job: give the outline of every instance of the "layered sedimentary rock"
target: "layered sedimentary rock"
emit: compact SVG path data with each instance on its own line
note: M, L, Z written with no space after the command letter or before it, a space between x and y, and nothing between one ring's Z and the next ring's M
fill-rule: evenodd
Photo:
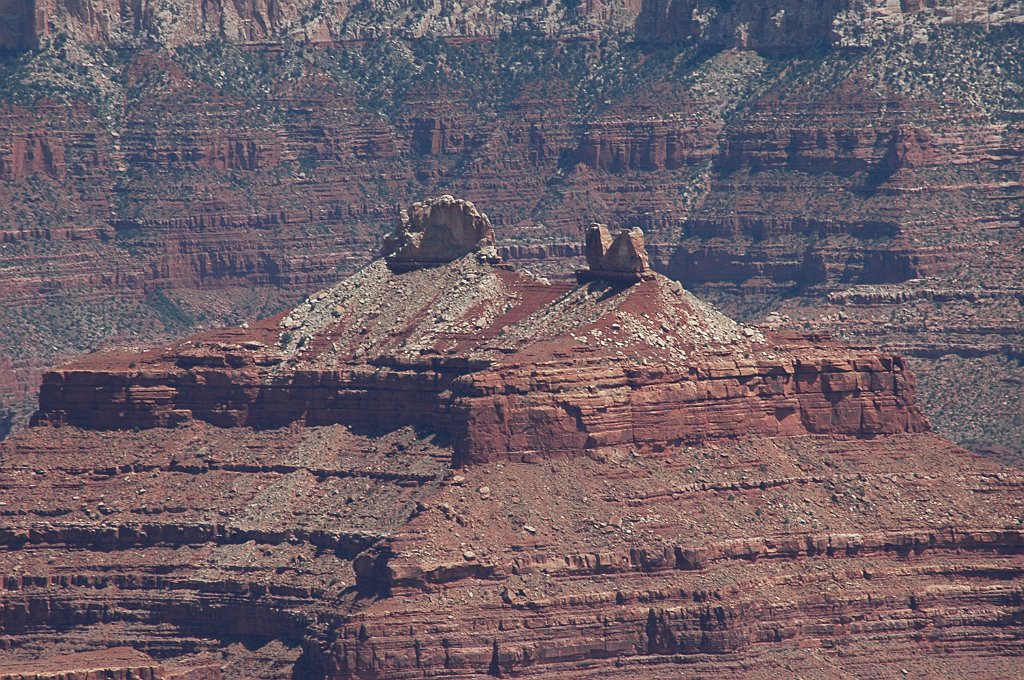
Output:
M707 195L683 226L687 235L668 261L668 270L688 286L706 294L720 290L747 314L762 315L774 309L793 326L836 333L850 340L881 344L906 356L926 378L921 401L940 429L979 449L996 442L1017 450L1021 425L1014 356L1021 343L1017 290L1021 284L1015 252L1020 241L1019 134L1014 123L993 123L988 114L969 115L920 90L913 105L903 96L874 100L848 85L823 97L814 78L801 88L773 94L732 122ZM946 388L970 374L995 376L1002 387L980 388L998 398L981 400ZM810 309L805 302L823 295L835 303ZM888 125L866 128L854 121L887 120ZM939 366L960 376L951 382L943 378ZM920 298L922 288L936 292Z
M983 562L1012 582L1021 579L1020 531L942 532L911 530L935 497L932 481L905 472L933 455L954 470L961 464L931 436L921 435L867 444L828 445L817 439L698 448L668 456L473 470L462 484L446 488L436 509L423 514L379 550L392 596L355 617L319 660L341 676L378 672L403 678L431 665L445 665L455 677L497 672L535 677L717 677L723 673L756 678L789 673L854 674L921 673L1013 674L1011 657L1021 638L1006 624L1020 616L1012 587L988 580L966 564ZM953 616L957 608L974 609L974 601L993 605L991 616ZM956 507L972 493L952 481L948 507ZM456 612L457 620L437 620L434 608ZM851 494L850 481L863 474L862 491ZM872 517L876 511L888 514L883 530ZM942 578L952 578L956 586L940 586ZM986 641L972 652L971 638Z
M312 21L310 16L317 3L306 1L280 3L263 0L240 2L191 3L175 0L129 3L117 3L100 0L71 1L63 0L5 0L0 7L0 15L10 19L6 32L0 35L0 47L11 49L40 48L58 36L82 42L112 45L129 44L145 38L155 39L170 46L215 39L244 42L254 42L282 37L291 31L309 30L309 38L327 39L330 15L316 17L320 21ZM342 18L345 9L339 7Z
M163 680L168 677L160 664L144 654L128 648L116 648L95 652L89 652L52 657L45 660L11 664L0 667L0 678L7 680L91 680L95 678L103 678L111 680ZM212 679L220 674L215 668L204 675L197 674L188 676L198 678L207 677Z
M321 43L339 39L372 39L390 35L406 37L468 37L493 36L518 29L546 35L605 30L632 30L644 41L696 41L712 45L792 52L833 43L845 47L871 45L883 32L918 19L945 25L975 25L987 28L1024 23L1024 11L1015 0L942 0L938 1L834 0L825 3L796 0L735 3L718 0L656 0L587 3L569 8L553 1L512 7L487 1L469 10L460 6L389 6L375 1L361 4L350 2L316 3L309 0L193 3L169 0L125 4L98 0L3 0L0 13L6 20L0 46L10 49L39 48L59 36L87 44L125 45L148 39L173 47L218 39L237 43L257 43L292 38Z
M653 267L753 320L773 309L794 320L790 329L816 328L874 343L918 361L924 405L941 428L973 446L1018 448L1024 432L1015 351L1022 341L1010 311L1018 309L1021 157L1019 3L560 3L441 5L258 3L14 3L0 3L0 41L21 51L2 56L0 131L0 326L0 400L26 422L42 370L81 351L112 344L143 344L286 309L305 292L333 283L367 261L403 206L424 194L456 193L488 207L489 219L503 231L499 251L550 278L569 279L583 263L579 231L594 220L646 231ZM870 321L848 328L826 298L853 285L883 285L900 297L916 278L953 295L998 289L981 339L958 323L962 315L919 305L905 319L898 304L872 305ZM957 375L984 374L986 399L947 401L938 362L958 361ZM983 346L984 358L962 357L972 346Z
M822 338L773 335L736 324L689 295L682 287L650 271L641 230L624 231L613 239L603 225L595 225L587 235L589 269L581 273L582 285L554 284L492 265L493 229L473 205L448 196L415 204L401 222L388 256L358 272L338 287L315 295L284 318L193 339L139 356L126 367L123 356L98 355L45 375L35 422L100 428L174 426L196 419L225 427L338 423L354 426L433 426L453 437L457 460L477 462L568 454L632 445L646 449L748 433L773 436L806 433L862 436L922 431L927 427L912 401L912 384L900 358L843 349Z
M155 656L170 678L290 677L306 632L341 599L353 599L353 559L414 513L419 500L436 488L450 466L450 454L406 429L370 439L341 428L226 429L198 424L184 429L115 432L92 430L32 428L4 442L3 570L4 576L0 610L5 644L0 668L16 665L39 672L57 665L52 657L85 650L99 651L127 645Z
M637 22L637 36L645 40L666 41L690 39L722 46L791 52L802 51L827 44L836 15L846 3L842 0L813 3L798 0L783 3L763 1L739 3L693 0L650 0L645 2Z
M449 458L410 431L363 442L340 427L315 427L286 430L223 429L197 423L180 429L114 433L67 428L30 428L4 444L4 483L14 490L5 505L4 662L40 670L31 660L74 648L99 650L125 644L156 651L167 670L206 668L230 677L312 677L484 677L497 671L537 677L667 677L797 672L1015 675L1020 639L1021 532L999 527L1014 518L1023 479L928 435L899 435L869 442L805 436L674 448L657 455L482 465L446 473Z
M482 3L471 11L461 6L389 6L381 2L357 3L346 0L321 4L312 0L220 2L195 3L184 0L156 0L134 3L118 3L107 0L2 0L0 15L8 21L0 35L0 47L8 49L41 48L59 37L85 44L124 46L148 40L172 47L216 40L246 44L295 39L313 43L325 43L340 39L366 40L391 35L406 37L441 36L493 36L527 26L545 34L586 31L601 26L630 27L639 9L637 2L613 2L567 8L556 1L509 7L493 2Z
M642 4L636 27L638 39L660 42L691 40L718 46L781 53L797 53L833 45L844 48L869 47L893 30L917 30L917 39L927 40L926 26L930 23L942 25L974 25L987 29L995 26L1024 24L1024 7L1012 0L993 2L986 0L903 0L896 2L885 0L830 0L823 2L807 2L803 0L757 0L739 3L716 0L648 0Z
M737 324L661 275L601 278L597 268L579 284L553 282L480 257L479 249L451 261L393 269L381 259L281 316L140 352L99 353L47 374L35 424L0 444L2 575L0 668L71 669L66 653L88 650L112 674L130 654L106 649L129 645L160 660L151 677L457 678L494 676L598 678L805 674L1015 674L1024 630L1020 597L1024 574L1020 500L1024 477L931 434L913 399L913 381L898 357L829 340ZM443 223L418 233L446 244L471 207L444 197ZM608 263L611 236L598 226L590 236L594 264ZM642 240L627 231L617 238L643 261Z

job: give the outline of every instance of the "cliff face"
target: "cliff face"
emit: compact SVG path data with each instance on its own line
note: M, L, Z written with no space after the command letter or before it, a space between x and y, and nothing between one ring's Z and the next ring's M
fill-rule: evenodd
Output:
M0 16L9 19L0 35L0 47L11 49L43 48L58 37L84 45L130 46L148 42L171 48L217 40L247 44L274 42L288 39L311 43L326 43L337 40L367 40L389 35L411 38L430 36L463 37L496 36L512 30L529 30L548 36L608 28L625 29L632 25L639 9L637 0L620 0L608 3L581 3L571 7L559 2L515 3L482 2L471 8L448 4L394 4L345 0L337 2L252 0L237 2L191 2L187 0L145 0L129 3L100 0L4 0L0 5Z
M411 260L389 255L277 317L143 351L94 354L47 374L35 423L0 444L0 481L8 490L0 517L1 621L10 645L0 649L0 668L11 677L104 673L103 677L200 678L620 677L624 667L639 678L836 672L878 675L944 672L1007 676L1016 670L1024 555L1019 509L1024 477L931 434L913 399L913 380L898 357L829 340L737 324L671 281L646 269L642 233L594 227L588 239L588 267L575 283L556 283L495 261L490 225L474 205L446 197L417 204L400 219L394 234L417 245ZM122 646L159 652L159 664Z
M1015 446L1024 430L1017 382L1020 317L1021 148L1018 3L988 3L985 12L963 3L682 3L556 3L396 6L389 4L5 3L4 43L23 50L4 54L0 119L0 297L0 399L26 418L44 366L96 346L133 345L285 309L308 290L329 284L364 263L401 207L422 194L456 192L485 205L503 235L498 251L565 281L583 254L578 231L595 220L645 230L653 267L753 320L776 310L791 330L819 329L870 341L919 363L925 407L945 433L974 421L967 443ZM930 367L953 356L960 374L985 374L986 400L949 396ZM872 300L899 300L921 287L964 299L956 314L919 299L913 307L838 295L853 286L882 286ZM668 15L690 18L685 32ZM964 326L963 313L985 322Z
M127 648L114 648L107 650L55 656L43 661L6 664L0 667L0 676L7 680L88 680L99 677L115 680L165 680L168 676L163 667L146 654ZM189 674L198 680L214 680L220 675L216 668L211 667Z
M1015 0L830 0L824 3L801 0L738 2L723 0L622 0L567 4L554 2L515 3L482 2L470 8L438 2L432 5L340 2L322 3L309 0L190 3L182 0L148 0L131 3L116 3L103 0L2 0L0 15L7 20L0 36L0 47L13 49L40 48L59 36L81 43L115 46L151 41L170 47L220 40L239 43L260 43L288 38L317 43L346 39L376 39L388 34L408 38L435 37L482 37L523 30L548 37L599 31L634 31L638 40L652 42L696 41L711 46L793 53L826 46L865 47L882 38L885 30L922 20L942 25L974 25L989 28L1020 23L1024 18L1024 9Z
M715 46L782 52L800 52L829 45L833 22L840 9L847 4L844 0L811 3L798 0L783 3L768 1L744 2L724 2L693 0L652 0L644 3L636 25L637 37L642 40L665 42L692 39Z
M0 15L10 18L6 33L0 36L0 46L10 49L40 48L59 36L80 43L116 46L136 43L143 40L154 40L168 47L217 39L235 42L257 42L282 38L292 30L301 31L319 4L311 1L281 3L270 0L253 0L245 2L185 2L178 0L143 0L129 3L98 0L5 0L0 7ZM305 37L316 38L315 31ZM321 38L330 35L324 30ZM322 21L328 17L317 17Z
M45 374L35 422L91 428L172 427L198 420L224 427L338 423L360 427L429 426L453 437L456 461L480 462L570 456L613 448L661 449L672 444L753 434L776 436L812 433L863 436L923 431L927 425L913 402L913 384L900 358L846 350L820 339L763 335L709 313L677 286L657 277L628 286L607 283L602 272L589 272L590 282L576 287L540 283L462 260L429 271L391 275L381 261L356 274L339 289L319 294L279 322L199 338L126 362L124 357L101 355ZM402 337L385 331L403 327Z
M781 53L797 53L834 46L842 48L865 48L884 38L888 31L929 24L991 27L1024 23L1024 7L1013 1L991 2L987 0L834 0L807 3L803 0L755 0L751 2L736 2L729 0L650 0L643 3L636 25L637 38L644 41L663 42L694 40L713 46Z

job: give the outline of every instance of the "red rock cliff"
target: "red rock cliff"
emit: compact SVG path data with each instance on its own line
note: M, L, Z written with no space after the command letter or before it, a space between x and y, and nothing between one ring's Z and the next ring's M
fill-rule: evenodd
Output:
M430 202L413 207L413 223L430 226L414 233L414 246L388 247L392 259L406 252L396 273L393 261L373 263L337 287L318 293L279 321L193 339L135 357L99 355L45 375L35 422L110 429L177 426L196 419L227 427L341 423L366 427L431 426L456 436L456 457L462 462L580 454L584 450L634 446L650 450L677 444L756 433L773 436L811 433L862 436L922 431L926 423L913 402L912 381L899 358L849 349L822 339L770 334L732 322L668 280L645 269L647 257L638 229L597 244L583 282L575 287L536 280L489 263L493 232L470 204L453 212L454 198L441 205ZM425 254L459 256L451 262L424 262ZM403 216L402 233L411 229L409 217ZM465 226L472 217L481 229Z
M801 674L973 674L1009 678L1017 670L1024 543L1019 510L1024 477L929 434L912 397L912 380L898 357L806 335L772 332L735 323L663 276L647 271L640 234L593 229L583 283L556 283L494 262L489 226L475 208L447 197L423 203L395 229L416 247L397 271L380 259L284 315L149 350L92 355L47 375L36 423L0 444L0 482L7 491L0 509L0 623L10 644L0 647L0 668L75 671L69 651L92 650L90 668L160 677L456 678L496 676L606 678L629 674L643 679ZM114 644L161 652L159 668L131 652L109 650ZM422 253L447 255L425 263Z

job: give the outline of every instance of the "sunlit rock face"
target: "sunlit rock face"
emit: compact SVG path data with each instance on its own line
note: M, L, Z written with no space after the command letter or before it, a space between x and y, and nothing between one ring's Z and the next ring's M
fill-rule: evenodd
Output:
M486 214L480 213L471 202L446 195L413 204L408 210L403 210L395 231L385 237L383 254L389 266L397 271L447 263L472 253L478 254L481 258L497 260L494 231Z

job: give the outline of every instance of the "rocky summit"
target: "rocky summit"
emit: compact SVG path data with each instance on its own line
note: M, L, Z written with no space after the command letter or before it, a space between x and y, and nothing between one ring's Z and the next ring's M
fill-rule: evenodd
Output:
M456 199L448 194L438 198L416 203L408 211L402 210L396 230L385 237L383 254L390 268L399 271L447 263L470 253L497 261L494 231L486 215L479 212L471 202Z
M585 249L587 268L577 273L577 278L640 280L651 272L650 260L645 248L643 231L638 228L621 231L616 237L612 237L606 225L595 222L586 233Z
M650 267L642 232L594 226L585 233L588 268L576 282L553 281L497 260L490 221L470 203L443 195L403 212L380 258L283 314L148 349L91 354L45 374L33 423L0 444L4 594L0 601L0 677L295 678L549 677L570 678L1015 676L1024 637L1024 474L967 451L932 433L914 398L915 379L899 356L807 334L736 323Z

